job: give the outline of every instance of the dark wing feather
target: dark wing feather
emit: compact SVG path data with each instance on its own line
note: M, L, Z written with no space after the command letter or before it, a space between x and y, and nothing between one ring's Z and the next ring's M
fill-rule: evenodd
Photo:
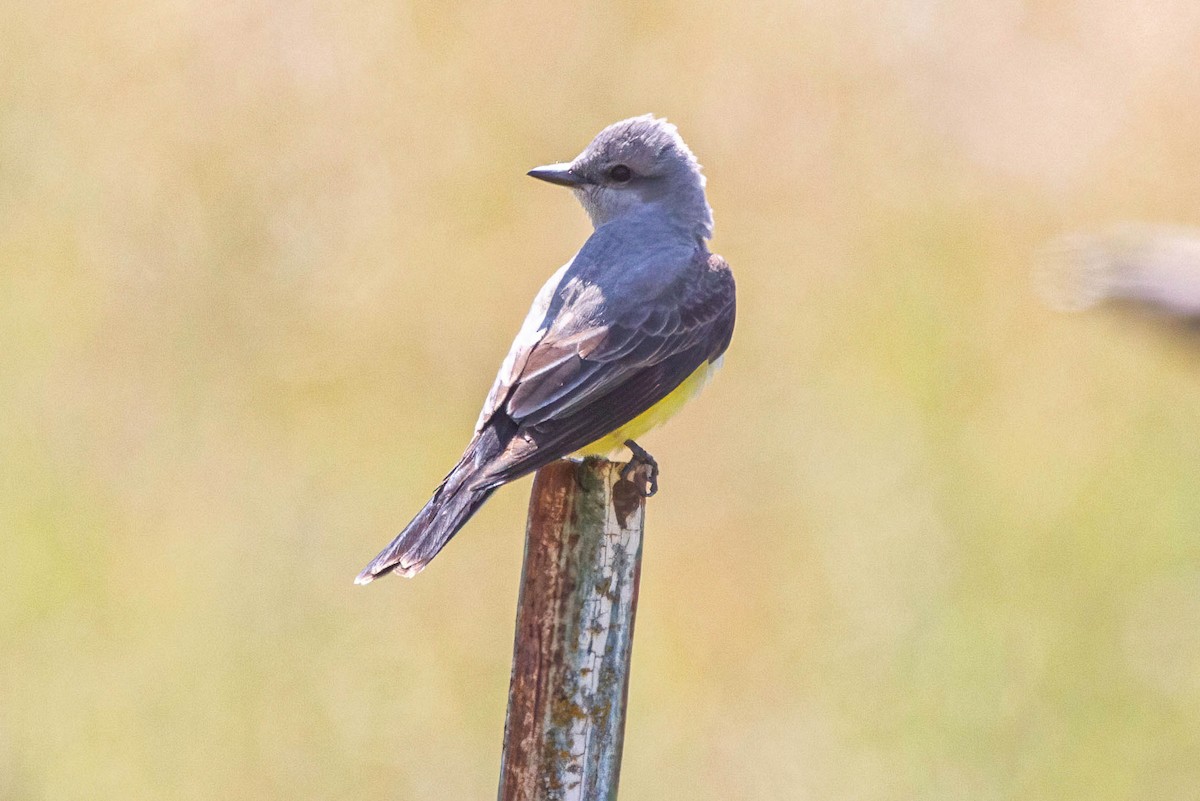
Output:
M521 361L521 372L506 382L512 387L497 410L518 427L507 449L486 470L486 483L503 483L571 453L620 427L665 397L706 361L716 360L727 347L733 330L735 311L733 279L726 263L716 255L698 254L692 268L656 297L640 298L632 312L612 316L580 329L556 330L554 324Z
M706 360L699 349L683 353L640 370L616 389L569 415L522 428L510 443L506 453L487 470L486 480L478 486L486 488L512 481L583 447L625 424L669 394Z

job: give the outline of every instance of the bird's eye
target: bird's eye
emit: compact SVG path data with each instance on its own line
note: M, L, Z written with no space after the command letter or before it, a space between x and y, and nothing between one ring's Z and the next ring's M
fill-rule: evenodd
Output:
M619 183L624 183L630 180L632 176L632 172L629 167L619 164L612 167L608 172L608 177L613 181Z

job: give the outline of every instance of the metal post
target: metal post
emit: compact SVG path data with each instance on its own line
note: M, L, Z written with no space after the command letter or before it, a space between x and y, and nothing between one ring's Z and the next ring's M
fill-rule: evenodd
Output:
M640 574L645 501L638 489L646 484L642 466L632 482L620 479L622 464L590 458L581 462L560 460L538 471L531 495L499 792L499 801L615 801L620 769L631 649Z

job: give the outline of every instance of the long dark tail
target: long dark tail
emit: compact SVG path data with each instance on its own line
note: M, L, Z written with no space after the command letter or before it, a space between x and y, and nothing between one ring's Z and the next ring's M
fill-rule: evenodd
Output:
M496 487L477 488L471 485L481 472L480 466L501 450L495 436L491 432L485 432L470 445L459 464L450 472L425 506L394 540L357 576L354 583L365 585L382 575L393 571L409 578L416 575L427 565L492 494Z

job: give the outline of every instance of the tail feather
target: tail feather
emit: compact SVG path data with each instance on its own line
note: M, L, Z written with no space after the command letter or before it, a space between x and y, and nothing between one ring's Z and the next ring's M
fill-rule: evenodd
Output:
M364 585L392 571L409 578L416 575L429 563L495 491L496 485L481 487L473 486L481 465L501 449L494 432L485 432L471 443L462 459L437 489L430 500L396 538L367 565L355 580L356 584Z
M416 575L429 563L488 498L495 489L475 490L464 487L448 494L442 487L408 525L355 579L356 584L365 585L382 575L393 571L408 578Z

